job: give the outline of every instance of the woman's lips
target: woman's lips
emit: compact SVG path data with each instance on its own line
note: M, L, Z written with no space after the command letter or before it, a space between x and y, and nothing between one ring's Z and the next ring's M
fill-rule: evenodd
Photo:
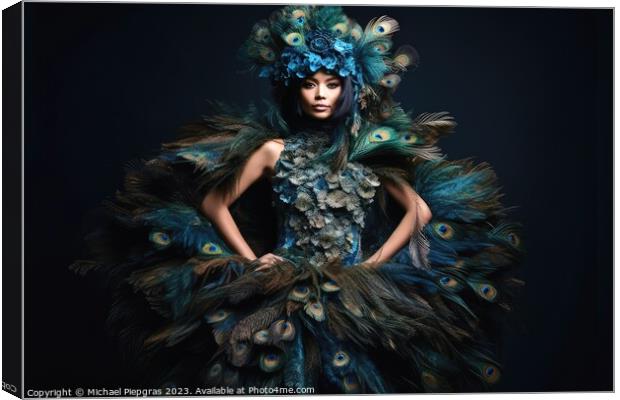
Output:
M322 105L321 104L317 105L313 105L312 108L312 109L318 112L321 112L329 110L330 106L326 105Z

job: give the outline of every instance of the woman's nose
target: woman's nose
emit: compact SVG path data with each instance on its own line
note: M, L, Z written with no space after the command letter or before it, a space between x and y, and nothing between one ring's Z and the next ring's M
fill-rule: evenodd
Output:
M321 85L317 85L317 88L315 94L315 98L317 99L321 98L325 98L324 95L324 89Z

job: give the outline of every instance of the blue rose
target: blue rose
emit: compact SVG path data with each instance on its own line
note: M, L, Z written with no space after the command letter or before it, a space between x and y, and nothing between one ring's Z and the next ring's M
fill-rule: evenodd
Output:
M310 71L315 72L321 67L322 63L321 57L318 55L312 52L307 52L303 54L305 54L308 62L308 64Z
M329 70L333 70L336 67L337 61L336 57L329 55L324 57L323 58L323 63L322 61L323 66Z
M316 53L321 54L325 53L332 49L334 44L334 38L329 32L325 31L318 31L313 31L308 34L307 37L308 48L312 51Z

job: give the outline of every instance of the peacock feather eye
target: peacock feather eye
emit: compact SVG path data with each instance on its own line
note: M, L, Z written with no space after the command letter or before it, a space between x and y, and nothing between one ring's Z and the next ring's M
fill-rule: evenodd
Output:
M308 298L310 294L310 289L308 286L304 285L298 285L293 288L289 294L288 299L303 302L307 301Z
M265 47L261 49L260 50L259 54L262 59L267 62L273 62L275 59L275 54L273 50L269 48Z
M379 108L381 118L385 119L389 118L392 114L392 104L388 101L385 100L380 103L380 110Z
M508 242L515 247L518 247L520 243L520 239L518 235L513 232L512 232L507 235Z
M231 350L231 358L232 356L231 362L235 367L240 367L246 364L251 351L251 346L244 342L236 342L232 343Z
M474 283L472 285L478 294L480 296L486 300L491 302L494 301L498 293L496 288L490 284L486 283Z
M385 36L390 35L399 30L399 25L397 21L392 18L384 16L370 22L369 25L371 25L371 30L375 36Z
M306 19L306 15L304 10L298 9L292 11L291 15L293 20L296 25L300 26L304 25Z
M222 365L220 363L216 363L210 368L208 373L211 378L212 378L216 377L220 375L223 369Z
M344 390L347 393L355 393L359 391L360 390L360 386L358 381L356 377L352 374L349 374L344 377L342 381Z
M362 317L363 315L361 308L358 306L349 301L342 301L343 306L356 317Z
M352 28L351 32L351 36L355 41L359 41L361 39L363 32L363 31L360 25L358 24L357 24Z
M442 239L449 240L454 236L454 229L449 224L441 222L438 222L433 225L434 232L435 231Z
M223 331L219 329L213 329L213 334L215 342L218 346L223 344L226 340L227 338L227 334Z
M265 43L269 43L270 36L270 32L268 28L266 27L261 27L256 30L255 35L254 37L257 42L267 44Z
M460 285L456 279L447 276L443 276L439 281L442 287L443 287L449 290L456 290L460 289Z
M296 32L292 32L287 34L283 34L284 41L289 45L292 46L300 46L304 44L304 36L300 33Z
M206 255L218 255L223 253L223 251L221 247L216 244L212 242L206 242L201 248L201 253L205 254Z
M369 137L369 141L374 143L379 142L383 142L391 139L395 137L396 133L395 133L394 129L393 129L389 127L380 127L371 132L370 136Z
M349 27L347 23L342 22L334 25L331 29L338 37L341 37L349 32Z
M262 370L269 373L278 370L283 364L281 355L277 353L273 352L266 352L261 354L259 361L259 365Z
M411 64L413 62L407 54L400 54L393 58L393 60L394 62L399 64L403 66L407 66Z
M220 322L224 320L230 316L230 312L227 311L223 309L218 309L211 313L206 316L206 321L209 323L215 323Z
M270 333L267 329L263 329L258 331L254 333L253 338L254 343L259 344L264 344L268 343L270 337Z
M171 244L171 240L170 236L166 233L161 231L154 231L149 234L149 240L154 243L157 247L162 248L169 246Z
M383 54L387 53L390 49L391 48L388 42L381 42L383 43L378 43L374 48L375 51L379 54Z
M430 389L434 389L438 387L439 381L437 377L433 374L427 371L423 371L421 375L421 378L424 385Z
M496 383L499 379L501 374L498 368L492 364L488 363L482 363L479 367L479 373L482 377L484 381L490 384Z
M271 326L270 331L275 335L273 336L278 336L281 340L288 341L293 340L295 333L295 328L294 324L283 319L274 322Z
M304 311L310 316L317 321L321 322L321 321L325 320L325 314L324 309L322 303L321 303L317 301L313 301L313 302L306 303L304 307Z
M418 142L418 136L412 133L408 133L404 135L403 136L403 141L406 143L410 144L414 144Z
M321 289L326 292L335 292L340 290L340 288L334 281L330 280L325 282L321 285Z
M417 51L413 46L405 45L400 47L395 53L393 60L393 62L403 68L407 68L413 65L417 65L419 61L419 55Z
M345 351L339 350L334 356L332 362L333 366L338 368L347 366L350 362L350 357Z
M379 82L381 86L388 88L395 88L401 81L401 77L396 74L389 74L385 76L384 75L383 79Z

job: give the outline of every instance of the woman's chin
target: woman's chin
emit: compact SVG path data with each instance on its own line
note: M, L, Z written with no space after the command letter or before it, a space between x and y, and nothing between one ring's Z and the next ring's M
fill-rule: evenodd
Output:
M321 112L312 112L308 115L314 119L319 120L326 120L330 118L331 117L331 113Z

